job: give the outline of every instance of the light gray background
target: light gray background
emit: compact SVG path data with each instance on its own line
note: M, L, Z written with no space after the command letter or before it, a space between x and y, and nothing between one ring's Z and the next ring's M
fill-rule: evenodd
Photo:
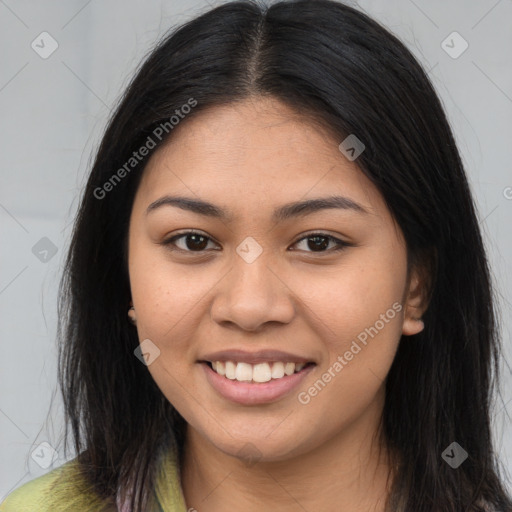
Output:
M49 448L37 448L43 441L56 448L62 433L61 397L56 391L56 293L79 194L110 111L135 69L152 44L166 31L215 4L202 1L71 0L51 1L0 0L0 99L1 177L0 200L1 242L0 251L0 330L2 353L0 360L0 501L16 487L66 462L60 448L49 467L40 467L31 456L35 449L45 461L51 454ZM511 348L512 246L510 237L512 214L511 128L512 120L512 0L431 1L423 0L360 0L359 8L374 17L402 39L430 74L450 119L473 189L501 301L506 358L503 362L504 382L502 394L495 407L496 448L508 470L512 474L512 403ZM455 60L441 47L444 40L455 30L470 44L466 51ZM30 46L46 30L60 45L52 55L44 60ZM56 255L43 262L31 250L45 236L58 248ZM460 48L460 41L448 41L455 51Z

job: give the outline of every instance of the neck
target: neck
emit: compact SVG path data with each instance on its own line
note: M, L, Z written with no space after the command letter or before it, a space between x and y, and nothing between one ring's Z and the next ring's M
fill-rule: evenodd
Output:
M187 429L182 473L182 487L187 507L193 507L199 511L218 512L229 510L261 511L266 509L287 512L310 510L364 512L384 512L391 482L389 478L391 467L387 449L381 442L377 426L383 408L365 411L364 416L331 437L321 445L307 452L279 461L259 461L251 465L219 450L189 425Z

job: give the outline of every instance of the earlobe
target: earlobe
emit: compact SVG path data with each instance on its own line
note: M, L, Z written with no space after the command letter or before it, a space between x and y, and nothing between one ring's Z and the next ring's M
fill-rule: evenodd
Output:
M135 309L131 300L130 302L130 307L128 311L128 316L130 320L133 325L136 325L136 318Z
M409 317L404 319L402 331L403 335L411 336L420 332L424 329L424 321L420 318Z
M408 293L404 303L405 309L402 331L403 335L411 336L420 332L424 329L424 322L421 317L427 309L426 286L425 280L420 278L417 272L414 272L410 280Z

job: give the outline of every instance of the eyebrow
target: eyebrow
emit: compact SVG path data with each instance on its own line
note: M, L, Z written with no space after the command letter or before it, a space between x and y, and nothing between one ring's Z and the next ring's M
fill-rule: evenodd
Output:
M350 210L362 214L369 214L369 211L361 205L348 197L338 196L329 196L331 197L318 198L295 202L285 204L274 210L272 217L272 221L277 222L281 222L291 218L308 215L326 209L337 209ZM146 211L146 215L163 206L172 206L201 215L219 219L228 223L234 221L234 216L213 204L202 200L178 196L171 196L167 195L160 198L149 205Z

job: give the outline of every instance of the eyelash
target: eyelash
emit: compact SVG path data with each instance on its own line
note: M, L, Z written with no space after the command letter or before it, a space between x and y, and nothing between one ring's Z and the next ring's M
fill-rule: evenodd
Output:
M313 237L317 236L328 239L328 240L336 243L337 247L329 249L325 251L304 251L313 254L330 254L339 252L352 245L328 234L320 232L313 232L296 241L293 245ZM174 242L179 239L184 238L188 235L198 235L205 238L209 241L213 241L212 238L200 232L192 230L189 230L173 236L169 239L162 242L162 245L167 246L174 251L179 251L185 253L198 254L203 254L207 250L195 251L181 249L175 246Z

